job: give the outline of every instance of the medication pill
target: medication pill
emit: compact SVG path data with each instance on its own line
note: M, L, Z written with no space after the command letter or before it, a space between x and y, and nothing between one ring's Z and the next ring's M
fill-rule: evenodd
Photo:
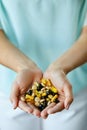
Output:
M52 83L51 80L42 78L40 82L41 83L35 82L34 83L31 87L31 89L30 89L23 95L22 95L20 99L28 104L28 103L32 103L34 105L41 111L44 109L53 102L58 103L59 102L58 97L59 96L58 91Z

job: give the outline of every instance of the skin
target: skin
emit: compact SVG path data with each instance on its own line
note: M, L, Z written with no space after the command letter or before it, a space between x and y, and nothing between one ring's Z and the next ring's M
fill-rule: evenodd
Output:
M62 109L68 109L71 104L73 100L72 86L68 80L66 76L69 72L83 64L87 62L87 27L86 25L83 29L81 34L78 40L74 43L72 47L59 58L47 68L47 69L43 74L39 67L28 57L26 56L9 41L5 35L3 31L0 31L0 64L4 65L4 66L8 67L16 72L17 72L17 76L12 86L11 95L10 94L10 99L13 104L13 108L15 109L18 107L23 110L29 113L31 113L39 117L46 119L50 113L51 114L64 110ZM39 80L43 77L50 79L51 79L52 83L56 86L60 94L59 101L60 99L60 103L56 104L51 104L41 112L31 104L27 105L24 102L20 101L20 95L26 92L33 83L35 81L41 81ZM78 52L78 56L77 54Z

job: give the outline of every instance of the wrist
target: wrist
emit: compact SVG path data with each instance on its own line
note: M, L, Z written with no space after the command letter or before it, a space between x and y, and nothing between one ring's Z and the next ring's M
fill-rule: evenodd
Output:
M22 62L21 60L17 68L17 72L19 72L23 70L29 70L30 69L35 70L39 70L39 69L35 63L31 60L27 58L28 59L22 59Z
M70 66L67 64L65 64L65 61L59 59L57 60L52 64L50 66L50 70L56 69L55 70L55 71L59 71L57 70L62 71L66 74L68 74L71 70Z
M64 61L57 61L56 64L57 68L61 70L66 74L68 74L71 70L71 69L67 63L66 65Z

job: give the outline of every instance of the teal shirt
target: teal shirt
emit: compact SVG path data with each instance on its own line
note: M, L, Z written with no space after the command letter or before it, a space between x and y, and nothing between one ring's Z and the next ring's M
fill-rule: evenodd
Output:
M35 0L13 0L15 1L9 0L0 0L0 28L3 29L6 35L10 41L26 55L35 61L36 64L44 71L49 65L51 63L61 56L64 52L68 50L79 36L81 31L87 10L87 0ZM74 93L80 92L83 88L87 87L87 64L85 64L69 73L68 78L72 84ZM11 88L12 83L15 78L16 74L16 73L9 69L3 66L0 66L0 90L8 95L9 95Z

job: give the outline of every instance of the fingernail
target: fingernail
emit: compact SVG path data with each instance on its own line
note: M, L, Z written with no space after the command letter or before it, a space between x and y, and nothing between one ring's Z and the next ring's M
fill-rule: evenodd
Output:
M29 111L26 113L31 114L31 112Z
M48 116L47 117L45 114L44 119L47 119Z
M42 116L39 115L36 117L40 118Z
M13 109L17 108L16 107L15 103L13 103Z
M30 109L29 111L28 109L28 114L30 114L34 111Z
M51 114L51 111L49 110L46 112L49 114Z

